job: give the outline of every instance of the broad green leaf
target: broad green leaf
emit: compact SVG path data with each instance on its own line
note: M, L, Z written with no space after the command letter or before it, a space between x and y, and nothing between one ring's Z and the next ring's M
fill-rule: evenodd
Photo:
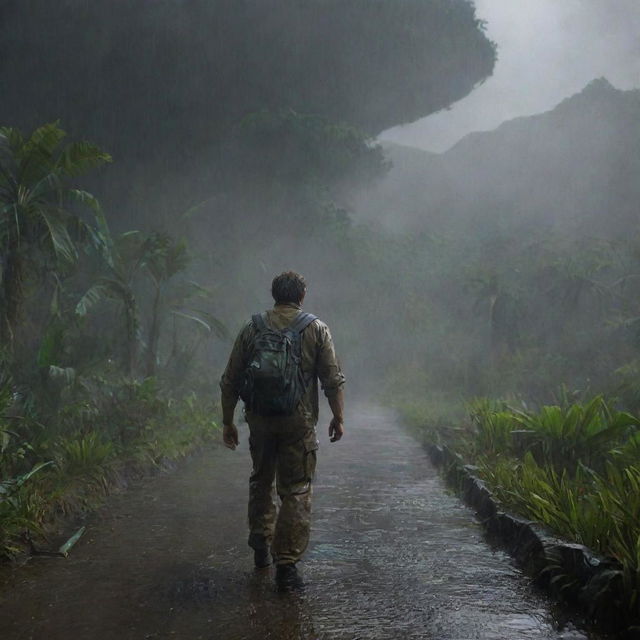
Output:
M75 313L80 316L85 316L91 308L97 304L100 301L106 297L106 287L102 284L95 284L87 290L80 300L77 304L75 309Z
M41 216L48 230L48 235L54 251L57 256L69 263L75 262L77 258L77 252L66 226L66 220L62 219L60 215L50 211L48 212L42 211Z

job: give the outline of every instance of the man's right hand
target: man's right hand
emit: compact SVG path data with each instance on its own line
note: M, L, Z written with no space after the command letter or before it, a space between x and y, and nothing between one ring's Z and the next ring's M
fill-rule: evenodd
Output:
M329 426L329 430L330 442L335 442L340 440L344 434L344 427L343 422L340 418L333 417Z
M233 424L223 424L223 442L226 447L234 451L236 447L239 444L237 427Z

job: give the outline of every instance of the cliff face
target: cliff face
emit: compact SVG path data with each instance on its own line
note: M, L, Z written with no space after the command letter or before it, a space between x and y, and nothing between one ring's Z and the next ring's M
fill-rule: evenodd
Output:
M3 4L0 32L0 82L5 89L0 104L0 123L27 129L58 118L71 133L93 140L112 153L116 161L107 195L128 192L128 198L111 200L119 208L125 200L136 209L151 197L158 180L176 182L170 198L177 203L216 192L219 169L225 162L221 142L245 115L264 109L288 109L321 115L332 121L343 121L374 134L393 125L423 116L459 100L493 71L495 48L487 39L468 0L239 0L59 0L54 9L50 0L10 0Z
M626 232L637 216L640 191L640 91L619 91L603 79L592 81L582 92L567 99L549 112L507 122L494 131L470 134L446 153L417 155L395 146L391 151L395 166L387 178L358 207L362 215L385 218L390 225L440 231L446 223L464 219L482 223L497 217L510 217L523 223L545 225L611 236Z

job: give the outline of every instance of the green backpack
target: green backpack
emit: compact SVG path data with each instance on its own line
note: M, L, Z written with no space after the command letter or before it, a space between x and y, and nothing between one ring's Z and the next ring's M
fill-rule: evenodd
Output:
M266 313L253 315L252 320L256 332L252 350L245 373L243 388L240 395L248 410L260 416L288 416L293 414L306 389L308 382L304 377L301 367L301 335L303 330L317 318L312 314L300 312L291 325L281 330L271 328L267 323Z

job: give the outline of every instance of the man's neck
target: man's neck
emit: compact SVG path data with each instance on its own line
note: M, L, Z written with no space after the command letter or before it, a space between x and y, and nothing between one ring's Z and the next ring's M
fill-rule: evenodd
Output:
M297 303L289 302L287 303L277 303L274 305L274 309L283 308L292 308L300 310L302 307L302 305Z

